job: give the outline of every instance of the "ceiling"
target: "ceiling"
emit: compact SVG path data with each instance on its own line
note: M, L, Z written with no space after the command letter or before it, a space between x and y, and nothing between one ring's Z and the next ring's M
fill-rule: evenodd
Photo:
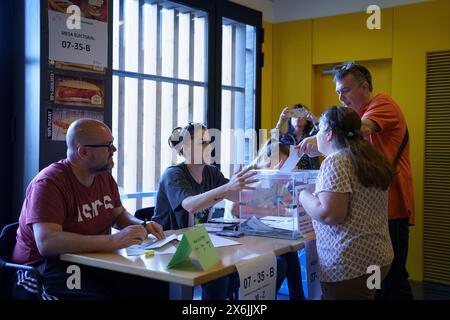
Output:
M356 12L364 12L369 5L377 5L382 8L404 5L422 2L430 1L432 0L230 0L232 1L263 12L263 19L272 23L279 22L283 22L314 18L337 15Z

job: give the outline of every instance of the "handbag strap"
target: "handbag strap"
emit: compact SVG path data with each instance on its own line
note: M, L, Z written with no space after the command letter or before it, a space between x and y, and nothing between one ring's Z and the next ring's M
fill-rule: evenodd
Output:
M402 153L407 144L409 137L409 133L407 128L406 126L406 131L400 146L396 156L393 162L394 168L398 163L398 162L400 159Z

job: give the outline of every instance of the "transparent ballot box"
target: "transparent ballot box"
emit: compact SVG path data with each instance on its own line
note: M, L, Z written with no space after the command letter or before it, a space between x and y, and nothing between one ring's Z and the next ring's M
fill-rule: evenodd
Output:
M240 195L240 230L247 235L252 235L263 236L286 239L314 239L314 234L311 219L305 212L298 199L300 191L307 188L313 192L315 187L315 181L319 170L302 170L291 172L281 172L277 170L253 170L257 172L254 178L259 180L251 186L257 189L253 190L241 190Z

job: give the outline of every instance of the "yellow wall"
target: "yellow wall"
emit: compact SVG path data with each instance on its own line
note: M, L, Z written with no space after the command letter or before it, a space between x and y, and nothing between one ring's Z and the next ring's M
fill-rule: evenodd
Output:
M312 44L311 38L312 34L312 20L305 20L289 23L273 24L273 92L272 117L274 122L271 127L274 127L283 108L298 103L306 104L307 106L311 106L312 74L312 66L311 62Z
M411 159L414 177L414 187L416 206L416 226L411 229L408 268L412 279L423 280L423 194L425 91L426 52L446 50L450 50L450 0L435 0L430 2L382 10L382 30L368 30L365 25L368 15L364 13L351 14L317 19L275 24L264 24L271 29L270 39L272 44L272 67L266 65L263 71L263 86L267 92L263 94L263 127L269 128L273 127L283 106L300 102L311 106L315 113L319 113L329 103L333 101L337 102L334 91L334 84L325 84L327 78L322 77L321 72L329 64L344 61L355 60L373 69L373 75L375 91L389 92L402 108L410 128L411 150ZM269 96L268 91L271 84L272 88ZM272 105L268 103L271 95Z
M366 26L366 21L369 16L365 13L356 13L317 19L313 19L313 64L321 64L352 60L370 60L391 58L392 54L392 9L383 9L381 12L381 30L369 30Z
M411 159L414 177L414 188L416 203L416 227L411 228L410 254L408 261L408 267L413 278L421 280L423 271L423 192L425 121L426 61L426 52L450 50L450 1L441 0L418 5L401 7L394 9L394 17L392 71L392 94L403 110L410 129L411 147Z

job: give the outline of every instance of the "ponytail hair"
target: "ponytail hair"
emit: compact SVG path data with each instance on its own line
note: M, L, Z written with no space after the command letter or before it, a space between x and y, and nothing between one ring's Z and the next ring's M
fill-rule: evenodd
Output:
M336 148L346 153L350 159L350 163L354 169L360 183L367 188L372 187L383 190L388 189L395 175L395 168L372 146L370 142L364 139L360 132L361 124L361 120L358 114L352 108L333 106L325 111L321 117L322 129L326 131L332 130L333 136L333 143Z
M176 151L179 155L183 156L183 141L187 142L188 139L192 139L195 133L199 130L207 130L207 128L204 124L198 123L189 122L189 124L183 127L177 127L173 129L168 141L169 146Z

